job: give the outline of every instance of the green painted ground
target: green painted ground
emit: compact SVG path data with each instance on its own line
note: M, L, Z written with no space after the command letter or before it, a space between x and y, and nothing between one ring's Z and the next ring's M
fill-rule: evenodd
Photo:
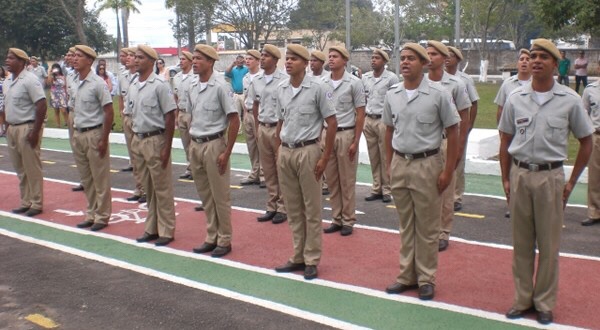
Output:
M291 280L243 270L206 261L179 256L127 244L104 238L64 231L42 225L0 216L0 227L12 232L82 250L122 261L213 286L230 290L251 296L272 301L362 326L379 329L429 329L446 328L449 323L455 328L470 329L502 329L521 328L514 325L485 319L469 315L378 298L343 290L325 287L302 281Z

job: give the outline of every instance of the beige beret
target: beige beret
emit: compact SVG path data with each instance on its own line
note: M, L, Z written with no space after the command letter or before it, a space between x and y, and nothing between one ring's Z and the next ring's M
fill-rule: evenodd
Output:
M429 63L430 59L425 48L422 46L416 43L407 43L402 46L401 50L405 50L405 49L414 51L420 58L427 61Z
M137 47L129 47L128 50L128 54L135 55L135 54L137 51Z
M454 53L459 60L459 62L463 60L464 58L461 52L458 48L451 46L446 47L453 53Z
M298 44L288 44L287 48L287 52L290 52L295 54L299 56L305 60L308 61L310 60L310 54L308 50L305 47Z
M126 54L128 54L128 48L124 47L125 48L121 48L120 52Z
M20 49L16 48L9 48L8 52L12 52L13 54L19 58L24 60L27 61L29 60L29 57L26 52Z
M312 52L311 55L312 56L321 61L324 62L327 60L326 56L323 52L316 50Z
M157 60L159 57L157 52L151 47L147 45L146 45L141 44L137 46L137 50L142 52L151 58L155 60Z
M373 50L373 53L382 56L385 61L388 62L389 62L389 56L386 51L385 51L381 49L377 48Z
M93 49L88 46L84 45L77 45L76 44L75 49L80 51L89 57L96 60L97 54Z
M260 59L261 55L262 54L258 51L254 49L252 49L247 51L247 55L249 55L255 58L256 59Z
M75 53L76 49L75 47L70 47L68 51L70 53Z
M211 46L204 44L197 44L194 49L194 51L196 51L216 61L220 60L219 59L219 56L215 49Z
M264 51L270 54L274 57L278 59L282 58L281 57L281 53L279 49L275 46L270 44L265 44L263 47L263 51Z
M427 42L427 46L429 47L433 47L443 55L443 56L448 57L449 55L449 51L447 46L442 43L438 41L432 40L428 40Z
M347 60L349 60L350 56L349 52L343 47L339 46L333 46L329 48L329 52L334 51L335 51L339 53Z
M541 49L549 53L558 61L560 61L561 57L560 53L558 49L555 44L548 40L546 39L541 38L533 40L532 45L530 51L536 50L540 50Z
M529 50L524 48L521 48L519 51L519 57L522 54L527 54L525 55L529 56L531 55Z
M187 51L182 51L182 55L189 60L192 61L193 57L193 54Z

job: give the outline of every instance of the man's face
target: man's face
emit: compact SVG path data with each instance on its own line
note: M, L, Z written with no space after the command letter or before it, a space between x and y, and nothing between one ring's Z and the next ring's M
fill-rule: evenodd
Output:
M403 49L400 53L400 72L405 80L414 80L421 76L423 71L423 68L425 64L423 60L419 56L416 52L410 49Z
M430 46L426 48L427 52L428 55L430 59L429 68L432 69L438 69L443 68L444 63L446 59L446 57L439 52L435 47Z
M147 74L153 70L154 64L155 61L143 52L139 50L138 50L135 55L135 59L134 63L136 71L141 75Z
M517 69L519 73L520 73L531 74L530 59L529 55L522 53L519 57L518 61L518 65Z
M65 62L67 66L72 66L72 52L71 54L70 52L65 55Z
M8 71L12 73L23 69L25 65L24 66L24 61L11 52L8 52L4 63Z
M187 71L191 68L192 64L192 61L187 58L186 56L182 55L180 58L180 66L183 71Z
M454 68L458 66L459 60L458 62L458 58L455 53L451 51L450 53L449 51L449 56L446 58L445 63L446 67L450 67Z
M338 52L334 50L333 50L329 52L328 57L328 63L331 70L338 70L345 67L347 62L345 58Z
M307 65L307 61L302 58L296 54L291 52L286 52L286 59L285 64L286 72L291 76L298 76L306 70Z
M31 58L30 60L30 64L34 67L37 67L38 65L38 63L36 59Z
M121 65L126 65L127 58L127 54L123 53L125 52L120 52L119 56L119 60Z
M554 71L557 67L557 62L555 58L548 52L544 50L532 50L531 53L531 72L533 77L540 78L544 78L553 77Z
M321 72L324 65L324 62L323 62L314 56L311 56L310 59L310 67L311 71L316 72Z
M91 67L93 63L93 59L89 57L82 52L78 50L74 53L73 60L73 68L77 71L79 72L87 68Z
M277 59L271 54L265 51L261 51L261 56L260 65L263 70L269 71L275 68L277 64Z
M242 56L238 56L236 59L236 66L239 67L243 67L244 63L244 57Z
M259 60L254 57L255 56L247 55L245 58L245 64L249 69L250 70L254 70L258 68L259 64Z
M195 74L199 74L201 75L209 71L212 67L214 63L215 62L202 53L197 51L194 51L193 56L192 65L194 73Z
M376 54L372 54L371 59L371 67L372 69L377 71L382 69L383 68L384 68L386 62L385 61L383 57L379 54L375 53Z
M561 54L561 58L564 59L565 59L566 55L567 54L563 51L561 51L560 54Z
M127 64L126 64L128 68L135 68L135 54L133 53L128 53L127 58Z

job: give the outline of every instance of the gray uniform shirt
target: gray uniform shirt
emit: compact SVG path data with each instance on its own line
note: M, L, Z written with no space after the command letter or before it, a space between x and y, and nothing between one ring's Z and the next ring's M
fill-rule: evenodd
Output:
M356 108L360 107L364 107L366 103L365 98L364 87L360 79L345 71L340 83L337 87L333 87L332 82L331 75L328 76L322 79L329 87L333 88L333 101L336 111L337 126L341 128L354 126L356 121Z
M46 70L43 66L39 65L36 67L31 67L31 68L30 72L35 75L35 76L42 85L44 84L48 74Z
M562 161L567 158L567 149L569 129L578 139L592 134L593 128L589 117L584 109L582 100L573 90L555 82L551 92L551 98L542 104L539 104L530 83L515 90L509 96L504 106L498 129L503 132L514 136L508 150L511 155L519 161L538 164Z
M66 81L67 99L68 97L67 106L72 109L71 110L72 112L74 105L74 100L73 96L75 92L74 90L74 86L76 86L76 83L78 75L76 71L73 70L67 74Z
M458 111L468 110L472 104L469 98L465 84L463 83L461 79L444 71L443 75L441 80L436 82L432 81L433 84L438 83L450 93L452 97L454 103Z
M384 104L383 121L386 125L394 128L392 140L392 148L400 152L411 154L423 152L439 148L441 144L443 130L460 122L460 117L449 92L439 85L433 83L424 77L419 86L410 99L403 82L394 86L387 92Z
M164 116L177 108L168 82L154 73L151 73L149 77L141 84L138 78L134 79L130 86L128 93L128 101L127 106L130 110L132 118L132 128L135 133L147 133L166 128Z
M227 115L231 113L237 113L237 109L234 105L234 94L231 85L221 76L214 72L206 83L205 89L197 78L187 91L188 108L191 113L190 135L197 137L203 137L213 135L225 131L228 126L228 120Z
M399 82L399 78L392 72L388 70L384 70L380 77L376 78L372 71L365 73L362 77L362 81L364 86L366 98L366 114L382 115L385 96L388 91L391 87Z
M190 87L193 81L197 80L197 75L194 74L191 69L186 75L182 72L177 73L173 78L173 91L177 98L177 108L181 111L187 111L187 104L186 95L185 91Z
M244 102L244 106L247 110L252 111L252 110L254 99L250 97L249 92L250 86L253 80L259 75L263 73L263 70L259 70L259 71L253 74L249 72L243 77L243 88ZM277 69L276 72L278 71Z
M119 88L118 92L123 98L123 102L124 106L123 113L127 115L131 115L131 108L128 107L128 92L132 82L139 76L137 72L132 73L128 71L120 73L119 80Z
M277 90L277 109L278 117L283 123L280 133L280 138L283 143L297 143L315 139L320 137L324 119L336 114L333 102L333 93L331 87L323 82L320 78L305 75L298 93L294 95L293 89L288 79L284 80L279 86Z
M277 106L277 90L279 85L284 81L289 78L289 76L277 69L273 74L273 79L269 82L267 82L263 72L254 78L248 90L248 99L259 102L258 121L265 123L275 123L278 121Z
M93 127L104 123L104 113L103 106L112 103L112 98L106 84L103 79L91 70L83 81L79 80L78 75L73 84L73 93L72 97L74 104L74 123L77 128L84 128Z
M496 105L504 107L506 100L511 93L513 91L517 88L521 87L522 85L517 76L512 76L503 81L501 86L494 101ZM530 83L530 80L526 81Z
M23 70L16 79L12 75L4 81L3 87L5 118L9 124L18 124L35 119L36 108L35 103L46 98L42 85L36 77L30 71Z
M584 107L587 111L592 121L595 131L600 132L600 81L595 82L590 84L584 90L582 98Z
M476 89L474 80L467 74L461 71L457 71L455 76L459 77L463 82L466 85L467 93L471 102L472 103L479 100L480 98Z

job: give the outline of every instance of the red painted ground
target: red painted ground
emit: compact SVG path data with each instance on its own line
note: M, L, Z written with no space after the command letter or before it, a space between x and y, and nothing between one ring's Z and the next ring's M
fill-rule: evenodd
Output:
M436 301L499 313L503 313L511 306L514 290L511 272L511 251L452 242L449 250L441 254L437 276ZM399 235L355 228L354 234L348 237L332 234L323 236L323 254L319 270L319 278L379 290L394 282L399 270L398 261ZM554 311L557 323L589 328L600 328L600 314L596 311L600 303L600 282L597 277L600 272L600 262L565 258L560 259L560 288L557 307ZM285 262L292 253L291 233L287 224L258 223L255 219L257 213L232 210L234 232L233 237L233 252L225 258L259 267L272 268ZM70 192L73 186L45 181L45 212L36 218L72 226L83 220L84 216L67 216L54 210L84 211L86 203L84 193ZM204 212L194 212L192 203L177 202L177 222L176 239L169 247L188 251L203 242L205 230ZM0 209L8 211L19 205L19 197L15 190L18 185L16 176L0 174ZM143 224L136 224L130 220L111 225L102 232L134 239L143 233ZM124 209L139 208L138 204L131 204L115 201L113 205L113 215ZM113 198L127 198L127 193L113 192ZM407 294L416 297L416 291ZM140 216L144 217L146 212L141 212Z

